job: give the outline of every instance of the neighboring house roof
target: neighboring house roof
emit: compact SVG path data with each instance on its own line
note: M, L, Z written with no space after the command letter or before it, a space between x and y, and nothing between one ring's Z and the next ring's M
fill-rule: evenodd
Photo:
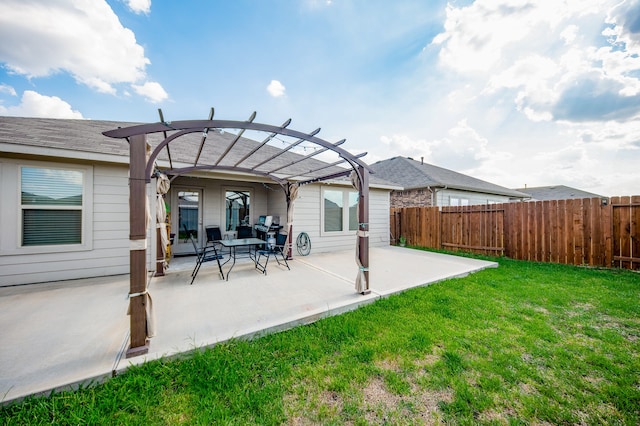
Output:
M85 160L129 164L129 145L125 140L106 137L101 132L137 125L141 123L94 120L6 117L0 117L0 152ZM174 164L192 165L202 137L202 133L193 133L181 137L173 141L170 146L171 158ZM236 135L230 132L209 131L207 137L207 143L200 154L200 163L212 162L219 158L220 153L235 139ZM271 163L275 166L282 166L287 175L298 174L302 176L312 168L327 166L326 162L310 158L299 164L289 165L304 156L289 151L284 153ZM221 165L235 163L260 144L243 136L224 159ZM253 163L272 156L284 150L274 146L265 145L260 150ZM374 186L393 190L393 184L372 176L369 182ZM164 138L161 133L148 135L148 142L155 148ZM166 149L158 157L159 164L167 165L169 160ZM333 166L322 169L328 174L346 170L342 167Z
M445 188L506 196L514 198L529 198L529 195L447 169L404 157L398 156L371 164L371 168L378 177L399 184L405 189L428 188Z
M607 198L607 197L593 193L562 185L556 185L552 186L532 187L520 188L516 190L529 194L532 198L532 201L558 200L563 199L599 198Z

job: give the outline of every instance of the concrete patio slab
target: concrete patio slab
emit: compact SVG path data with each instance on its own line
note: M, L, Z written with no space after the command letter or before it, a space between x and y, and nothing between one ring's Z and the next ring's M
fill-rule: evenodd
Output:
M307 257L298 256L289 262L291 270L270 262L267 275L258 274L251 263L236 264L228 282L219 279L215 263L205 264L193 285L189 285L194 259L174 259L167 275L153 279L150 289L155 313L156 335L151 341L149 354L129 359L122 357L128 343L129 318L126 314L129 276L120 276L4 288L0 288L0 400L5 402L93 381L100 381L135 364L163 357L168 357L235 338L247 338L283 330L354 309L388 295L449 278L462 276L489 267L496 267L497 263L395 247L371 249L371 294L364 296L355 293L354 283L357 272L354 251L313 254Z

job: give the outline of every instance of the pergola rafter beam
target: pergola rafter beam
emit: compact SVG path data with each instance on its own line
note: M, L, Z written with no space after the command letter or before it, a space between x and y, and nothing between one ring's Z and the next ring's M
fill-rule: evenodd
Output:
M278 134L277 132L273 132L263 140L260 144L253 149L247 154L241 158L238 162L235 163L235 166L237 166L253 155L256 152L270 141ZM280 129L283 129L287 127L291 122L291 118L290 118L286 121L280 127Z
M172 162L171 154L169 146L167 144L166 150L167 148L167 153L169 161L170 167L173 167ZM164 119L162 110L159 107L158 109L159 117L161 122L164 122ZM165 140L167 137L167 133L165 130L163 133Z
M330 149L331 148L325 147L322 148L297 160L284 165L275 169L270 170L268 173L273 173L301 162L304 161ZM334 148L342 144L347 140L345 139L341 139L343 140L337 142L333 144Z
M304 142L308 140L308 138L299 138L297 141L291 144L277 153L254 166L254 169L256 169L262 165L269 162L278 157L284 154L295 147ZM320 132L321 128L317 128L317 129L309 133L307 137L312 137L316 135L316 134Z
M234 139L223 153L218 159L214 165L218 165L226 156L231 150L241 137L245 131L247 129L244 127L238 127L241 129ZM248 118L247 123L252 123L255 118L257 113L254 111L251 115L249 119Z
M351 174L353 170L346 170L343 172L339 172L329 175L325 175L321 177L309 179L297 182L300 186L325 180L335 179L347 176Z
M327 165L311 170L310 170L305 173L311 174L322 170L348 162L353 168L353 164L343 157L343 159ZM356 159L360 158L368 154L365 152L354 156L354 155L351 156L355 159ZM301 174L297 174L295 175L291 175L284 178L285 179L290 179L300 175ZM321 180L323 179L319 179L317 180Z
M201 141L199 149L194 162L194 167L198 165L197 164L201 155L210 127L206 127L203 131L203 135ZM209 118L207 119L212 120L214 115L214 109L213 106L210 110ZM165 137L166 139L166 134Z

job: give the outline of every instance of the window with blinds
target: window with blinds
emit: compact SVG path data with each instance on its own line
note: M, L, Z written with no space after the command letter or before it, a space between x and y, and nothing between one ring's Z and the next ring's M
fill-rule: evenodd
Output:
M23 166L20 171L21 199L21 228L22 246L65 245L82 243L83 191L84 175L83 171Z

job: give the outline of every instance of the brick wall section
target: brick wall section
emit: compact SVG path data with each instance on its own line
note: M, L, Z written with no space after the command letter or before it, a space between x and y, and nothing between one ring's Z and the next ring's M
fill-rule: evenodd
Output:
M415 189L400 191L392 191L390 195L390 203L392 208L417 207L428 207L432 206L432 193L430 189L426 188L422 188L420 189Z

